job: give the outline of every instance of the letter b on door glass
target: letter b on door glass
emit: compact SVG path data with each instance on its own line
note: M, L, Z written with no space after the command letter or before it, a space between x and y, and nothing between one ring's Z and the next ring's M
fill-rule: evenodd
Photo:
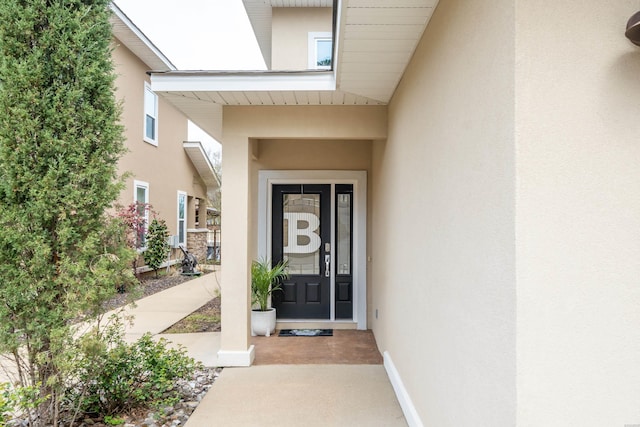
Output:
M284 219L288 224L287 228L288 240L288 245L283 248L283 252L293 254L295 253L300 254L314 253L318 250L321 244L321 239L317 232L320 224L320 220L315 214L309 213L283 213Z

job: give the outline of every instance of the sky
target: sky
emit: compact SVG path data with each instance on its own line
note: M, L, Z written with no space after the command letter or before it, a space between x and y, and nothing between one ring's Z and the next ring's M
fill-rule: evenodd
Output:
M241 0L115 0L116 4L134 23L179 69L188 70L264 70L265 66Z
M179 70L264 70L265 66L243 5L241 0L115 0L116 4L133 22L164 54ZM188 139L192 141L202 141L205 146L216 150L220 149L218 143L190 122Z

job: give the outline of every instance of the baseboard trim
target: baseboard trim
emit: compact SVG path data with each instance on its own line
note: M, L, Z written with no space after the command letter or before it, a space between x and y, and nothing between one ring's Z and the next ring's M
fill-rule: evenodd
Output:
M396 368L388 352L386 350L383 354L383 363L388 376L407 422L410 427L423 427L423 424L408 393Z
M217 354L217 365L221 367L246 367L251 366L255 358L255 350L254 345L251 345L248 350L244 351L231 351L219 350Z

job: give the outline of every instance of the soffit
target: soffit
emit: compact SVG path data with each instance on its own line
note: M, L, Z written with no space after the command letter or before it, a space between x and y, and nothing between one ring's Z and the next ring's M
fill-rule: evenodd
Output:
M222 72L200 71L151 72L151 84L153 91L161 95L186 115L194 123L219 141L222 137L223 106L252 106L305 105L381 105L383 102L340 90L336 90L334 73L330 71L317 71L284 73L272 72Z
M110 7L113 13L110 19L112 26L112 33L116 38L151 69L156 70L175 70L176 68L171 62L117 6L115 3L111 3Z
M333 0L271 0L270 3L272 7L333 7Z
M342 90L387 103L393 94L437 5L438 0L344 0L341 7L337 58L336 65L337 87Z
M175 104L181 103L180 109L190 102L201 105L211 104L221 106L252 105L379 105L383 102L335 89L335 74L331 71L274 72L223 72L201 71L171 71L166 73L156 72L151 74L151 81L154 92L161 94Z
M151 73L152 90L163 95L199 126L216 138L220 136L222 125L222 107L229 105L383 105L389 102L435 9L438 0L342 0L340 8L336 45L337 53L336 69L328 72L305 71L296 73L260 72L191 72L173 71L166 73ZM270 34L270 16L272 4L279 0L243 0L251 19L250 7L269 11L269 38ZM330 74L331 85L319 78ZM292 3L297 0L281 0ZM309 4L314 0L307 0L304 4Z
M437 5L438 0L344 0L337 2L340 8L336 46L336 78L337 88L343 92L386 103L390 100ZM271 11L273 7L333 7L333 0L243 0L248 15L255 32L262 53L268 68L270 68L271 46Z
M383 102L339 90L325 91L306 91L292 90L290 91L176 91L167 92L157 91L176 105L183 103L183 107L190 103L213 104L224 106L265 106L288 105L383 105Z

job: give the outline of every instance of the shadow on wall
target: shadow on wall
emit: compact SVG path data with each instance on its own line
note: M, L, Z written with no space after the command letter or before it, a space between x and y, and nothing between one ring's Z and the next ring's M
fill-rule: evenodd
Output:
M623 126L618 131L628 132L630 123L637 126L640 116L640 47L635 47L628 41L630 51L620 56L612 65L607 76L607 82L603 87L604 92L601 99L605 100L609 100L607 106L615 115L618 119L608 125L615 126Z

